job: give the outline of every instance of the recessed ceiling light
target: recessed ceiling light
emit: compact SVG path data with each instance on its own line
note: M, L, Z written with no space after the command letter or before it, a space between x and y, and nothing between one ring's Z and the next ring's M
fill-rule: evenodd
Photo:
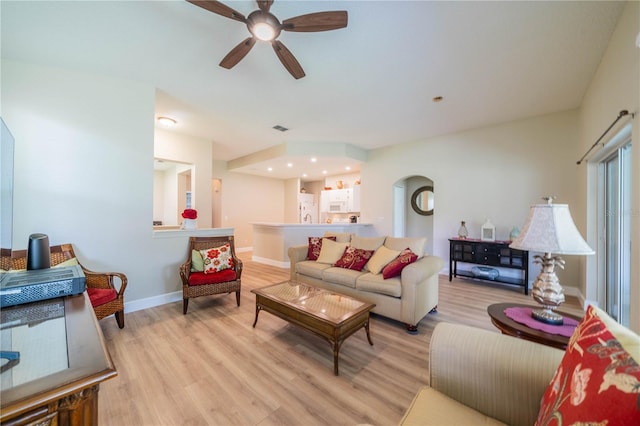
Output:
M167 117L162 116L157 118L158 123L164 126L165 127L172 127L176 125L176 120L173 119L168 117Z
M291 168L292 166L293 168L293 164L289 162L288 164L287 162L287 167Z
M268 167L267 169L269 172L273 171L273 168L272 167Z
M322 174L326 175L328 173L327 170L323 170L322 173Z
M442 96L437 96L433 98L432 97L432 101L438 103L436 102L440 102L444 99L443 98Z
M312 162L317 162L317 158L313 157L309 160Z
M345 169L346 171L350 171L351 169L351 167L350 166L346 166Z
M307 177L308 176L305 172L304 174L303 172L302 177Z

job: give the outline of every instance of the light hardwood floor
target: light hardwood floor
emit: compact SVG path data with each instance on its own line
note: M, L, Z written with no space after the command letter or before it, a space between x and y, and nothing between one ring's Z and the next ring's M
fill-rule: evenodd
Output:
M428 315L419 323L419 335L406 334L403 324L374 315L371 322L372 347L368 344L364 330L346 339L340 351L340 377L333 376L333 352L327 342L263 311L256 327L252 328L255 312L255 296L249 290L288 279L288 271L250 261L250 253L240 253L245 265L242 280L241 306L237 308L234 294L191 299L187 316L182 315L182 301L126 314L126 327L121 331L112 317L101 320L101 326L118 372L117 378L103 383L99 395L99 420L101 425L355 425L359 424L394 425L398 423L419 388L428 383L428 350L432 330L438 322L462 323L497 332L485 311L490 304L499 302L534 303L531 298L516 290L465 280L448 281L448 277L441 276L438 312ZM565 312L581 314L576 298L569 298L562 308Z

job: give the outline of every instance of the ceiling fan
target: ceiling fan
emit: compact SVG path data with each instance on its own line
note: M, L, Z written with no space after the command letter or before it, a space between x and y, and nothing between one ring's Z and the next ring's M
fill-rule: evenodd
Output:
M279 59L292 76L297 79L304 77L305 73L299 63L290 51L277 38L282 31L305 32L314 32L334 30L347 27L348 15L346 11L332 11L311 13L287 19L281 22L269 11L274 0L257 0L259 9L252 12L246 17L230 7L216 0L186 0L190 3L217 14L246 24L251 35L231 50L222 60L219 65L224 68L230 69L242 60L252 48L257 40L269 41Z

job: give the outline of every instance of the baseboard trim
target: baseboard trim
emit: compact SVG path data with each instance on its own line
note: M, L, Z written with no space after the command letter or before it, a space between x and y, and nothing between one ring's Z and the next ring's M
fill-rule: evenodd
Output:
M175 291L177 292L168 293L150 297L142 299L135 300L130 302L125 302L125 313L130 312L151 308L169 303L171 303L182 300L182 291Z
M282 262L271 259L256 256L252 256L252 261L265 264L272 266L277 267L284 269L289 269L290 267L290 262L282 261Z

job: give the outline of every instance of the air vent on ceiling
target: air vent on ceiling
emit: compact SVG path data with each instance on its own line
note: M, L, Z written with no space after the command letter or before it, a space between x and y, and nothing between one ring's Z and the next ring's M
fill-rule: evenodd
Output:
M280 125L276 125L272 127L274 128L273 129L283 132L285 132L289 130L289 129L284 127Z

